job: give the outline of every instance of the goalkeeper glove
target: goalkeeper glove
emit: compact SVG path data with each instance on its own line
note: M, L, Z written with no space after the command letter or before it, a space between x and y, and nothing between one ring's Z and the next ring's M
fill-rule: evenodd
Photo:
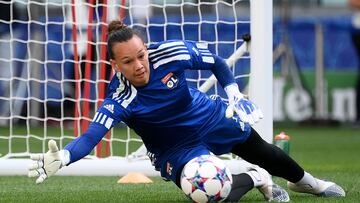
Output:
M224 88L229 100L229 104L227 108L225 113L227 118L231 118L233 115L234 111L235 111L243 122L246 122L252 125L260 120L263 116L262 111L254 104L245 98L243 94L239 92L238 86L236 83L232 83Z
M65 150L59 150L55 141L53 140L49 140L48 145L49 150L47 153L43 154L32 154L30 157L33 162L29 167L28 177L38 177L36 181L37 185L38 184L42 183L45 179L53 175L61 168L67 164L70 160L70 155L69 151Z

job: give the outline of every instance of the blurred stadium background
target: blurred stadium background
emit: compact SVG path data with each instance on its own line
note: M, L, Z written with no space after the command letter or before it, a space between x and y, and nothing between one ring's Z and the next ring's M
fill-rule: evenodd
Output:
M290 155L300 162L304 167L318 176L336 181L345 188L349 196L340 202L355 202L360 198L359 181L360 161L358 157L360 142L360 125L357 119L356 94L356 84L360 74L358 66L359 60L351 35L357 31L352 24L357 11L348 6L348 0L273 0L273 109L274 135L284 131L291 136ZM62 146L81 133L81 125L73 125L76 104L76 74L74 70L74 57L71 26L64 26L64 9L58 5L65 1L53 0L49 1L35 0L0 0L0 159L11 152L23 157L29 152L40 152L45 150L46 142L50 137L58 138ZM55 178L47 183L51 188L33 186L33 181L24 177L2 176L0 171L0 202L27 201L45 201L52 198L59 190L58 185L63 185L61 191L78 197L62 197L58 201L79 202L87 198L102 201L107 198L115 201L146 202L157 200L164 202L174 201L179 202L186 200L176 188L157 179L154 187L143 186L118 186L114 177L106 178L93 177ZM199 21L197 13L201 10L203 20L210 20L202 26L202 30L213 30L212 23L217 14L235 13L245 26L223 23L217 25L218 36L205 34L199 38L209 42L218 40L226 42L221 44L210 43L210 47L223 58L228 58L241 43L241 36L233 36L235 32L239 35L249 32L249 1L179 0L137 0L138 5L155 4L145 14L151 17L153 23L164 23L164 12L168 22L179 22L184 15L189 22ZM129 2L118 0L115 15L123 16L126 23L134 24L153 42L169 39L182 38L176 24L166 27L154 27L150 30L144 27L144 12L127 9ZM87 60L98 58L105 61L100 48L101 43L94 44L89 48L94 51L88 57L87 36L85 32L80 35L78 50L82 68L80 77L97 80L105 85L112 72L108 69L101 73L93 67L107 66L105 62L90 63L91 71L85 76ZM122 126L110 135L119 149L111 153L117 156L125 156L137 149L141 144L138 137ZM199 40L198 30L191 23L183 28L187 39ZM249 61L245 55L244 60L240 60L233 70L241 74L248 74ZM88 93L90 104L89 120L97 104L96 99L100 93L98 89ZM297 202L329 201L291 193ZM93 154L100 157L109 155L108 138L103 141L103 147ZM97 5L94 19L101 19L103 1L95 1ZM94 29L96 40L101 41L101 20ZM189 78L210 77L209 73L189 73ZM185 2L190 4L182 11L171 5ZM80 20L78 29L86 29L87 15ZM260 195L252 193L244 200L259 201ZM133 197L131 190L142 191L138 198ZM169 187L168 195L162 195L163 187ZM74 185L79 185L77 192L68 191ZM83 80L79 85L84 89L88 80ZM212 89L210 93L224 94L220 90ZM93 90L97 84L90 82L88 88ZM238 78L239 84L246 84L246 79ZM192 4L205 3L202 7L191 6ZM60 41L69 41L66 45L59 45ZM121 10L121 2L125 2L125 9ZM21 188L19 193L13 192L14 188ZM38 50L47 50L43 56ZM198 86L197 82L190 81L191 85ZM220 20L226 20L228 16L221 16ZM87 185L97 185L94 190ZM215 2L219 2L216 7L210 5ZM129 138L135 142L123 142ZM34 59L28 61L29 53ZM1 166L11 171L10 166ZM40 97L30 97L34 93ZM42 196L39 192L50 194ZM162 9L167 3L168 9ZM135 17L129 19L130 13ZM283 185L282 180L277 180ZM46 64L42 63L45 58Z

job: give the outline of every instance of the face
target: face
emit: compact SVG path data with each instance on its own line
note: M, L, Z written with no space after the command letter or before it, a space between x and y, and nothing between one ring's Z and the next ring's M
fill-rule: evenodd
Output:
M112 48L114 55L114 59L110 59L111 66L118 72L121 72L130 83L136 87L145 86L149 82L150 70L149 72L148 52L144 43L138 36L134 35L130 40L123 42L119 42L114 44Z

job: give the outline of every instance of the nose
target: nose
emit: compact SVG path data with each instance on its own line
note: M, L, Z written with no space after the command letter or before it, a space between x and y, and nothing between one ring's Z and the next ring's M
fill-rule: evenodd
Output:
M144 67L143 66L143 65L140 60L136 60L135 63L135 69L138 70Z

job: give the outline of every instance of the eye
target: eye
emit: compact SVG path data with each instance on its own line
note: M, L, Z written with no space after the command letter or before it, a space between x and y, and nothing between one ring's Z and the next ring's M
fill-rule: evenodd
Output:
M127 61L123 61L123 64L128 64L132 61L129 60L125 60Z
M144 59L145 55L146 54L140 54L139 57L139 59Z

